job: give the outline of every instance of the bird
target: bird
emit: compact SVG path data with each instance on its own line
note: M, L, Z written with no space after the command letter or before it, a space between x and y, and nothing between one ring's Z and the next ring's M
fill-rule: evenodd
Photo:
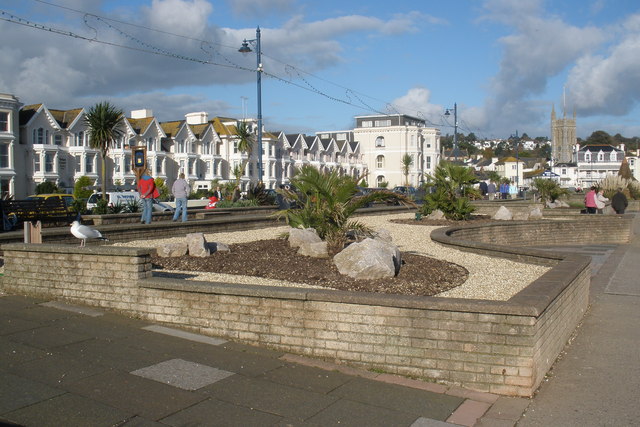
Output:
M78 221L73 221L71 225L71 232L76 238L81 239L80 247L84 247L87 239L97 239L101 240L108 241L108 239L102 236L100 232L88 226L83 225Z

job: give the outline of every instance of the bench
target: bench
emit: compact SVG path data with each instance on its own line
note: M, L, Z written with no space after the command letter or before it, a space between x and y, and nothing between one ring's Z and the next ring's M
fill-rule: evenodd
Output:
M52 225L67 225L74 220L76 213L70 210L63 199L57 198L39 199L30 200L4 200L0 201L0 207L3 217L6 215L9 224L14 228L20 224L27 222L33 222L40 221L43 225L47 224ZM7 231L7 221L3 221L5 224L0 229Z

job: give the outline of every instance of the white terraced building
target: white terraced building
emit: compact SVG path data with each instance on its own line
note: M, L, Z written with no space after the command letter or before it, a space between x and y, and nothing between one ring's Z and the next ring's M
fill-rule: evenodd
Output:
M124 133L109 152L107 160L107 188L136 184L131 162L132 147L146 146L148 164L152 177L163 178L169 187L180 172L184 172L193 190L209 189L213 180L224 182L235 181L234 167L245 162L246 166L239 182L243 190L261 180L267 188L276 188L289 182L296 169L304 165L311 165L323 171L336 170L341 174L365 179L372 188L388 181L390 187L404 184L401 162L403 154L410 154L414 160L409 173L410 185L419 185L427 174L432 174L440 159L440 131L434 128L427 128L423 120L404 115L356 117L356 129L347 131L320 132L312 136L279 132L263 132L262 178L258 176L258 147L248 154L238 151L237 118L211 117L205 112L188 113L180 120L160 122L148 108L131 112L124 120ZM84 108L62 110L39 104L23 106L15 95L0 94L0 192L3 197L23 198L35 192L36 185L49 180L70 193L78 177L87 176L100 186L101 174L100 152L90 146ZM245 119L252 132L257 133L257 120Z

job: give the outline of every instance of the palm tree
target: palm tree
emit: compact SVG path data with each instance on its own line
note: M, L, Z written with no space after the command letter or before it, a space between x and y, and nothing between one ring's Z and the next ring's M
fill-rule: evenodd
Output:
M347 239L347 233L353 233L362 235L370 234L371 230L362 223L351 218L357 209L366 206L375 201L396 201L415 208L415 204L403 195L389 191L376 191L358 196L357 180L347 175L342 176L335 170L323 173L312 166L305 165L292 177L291 182L297 191L277 190L289 200L293 200L296 207L277 212L277 217L286 217L290 227L314 228L322 239L326 240L331 247L338 248L342 246Z
M106 201L106 158L109 150L114 146L116 141L124 132L122 124L124 116L122 110L114 106L107 101L103 101L90 108L85 117L85 123L89 130L89 141L92 148L99 149L101 154L102 194L102 199Z
M405 186L409 186L408 176L409 174L410 169L413 165L414 163L413 156L412 156L408 154L404 154L401 160L401 166L403 173L405 177Z
M237 145L238 150L242 153L246 154L250 153L253 149L254 140L254 136L246 122L242 121L238 121L236 127L236 135L239 139ZM242 164L239 170L240 173L236 173L236 168L234 171L236 178L236 187L240 186L239 185L240 179L244 171L246 166L247 160L243 160ZM262 181L262 177L258 177L258 181Z

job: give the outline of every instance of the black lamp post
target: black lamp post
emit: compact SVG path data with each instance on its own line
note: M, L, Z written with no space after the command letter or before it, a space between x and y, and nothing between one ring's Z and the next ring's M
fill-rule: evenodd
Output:
M261 75L263 71L261 60L261 40L260 42L261 32L258 26L256 32L256 38L252 40L244 39L239 52L247 54L253 51L248 44L254 44L256 48L257 64L256 68L257 74L257 98L258 118L257 116L258 124L257 140L258 150L258 176L259 174L258 183L262 182L263 178L262 161L263 154L262 139L262 120L261 85Z
M453 114L454 112L454 131L453 152L455 161L457 162L458 153L457 134L457 128L458 124L457 117L457 103L454 103ZM444 116L449 116L450 114L451 109L446 109L445 112Z

